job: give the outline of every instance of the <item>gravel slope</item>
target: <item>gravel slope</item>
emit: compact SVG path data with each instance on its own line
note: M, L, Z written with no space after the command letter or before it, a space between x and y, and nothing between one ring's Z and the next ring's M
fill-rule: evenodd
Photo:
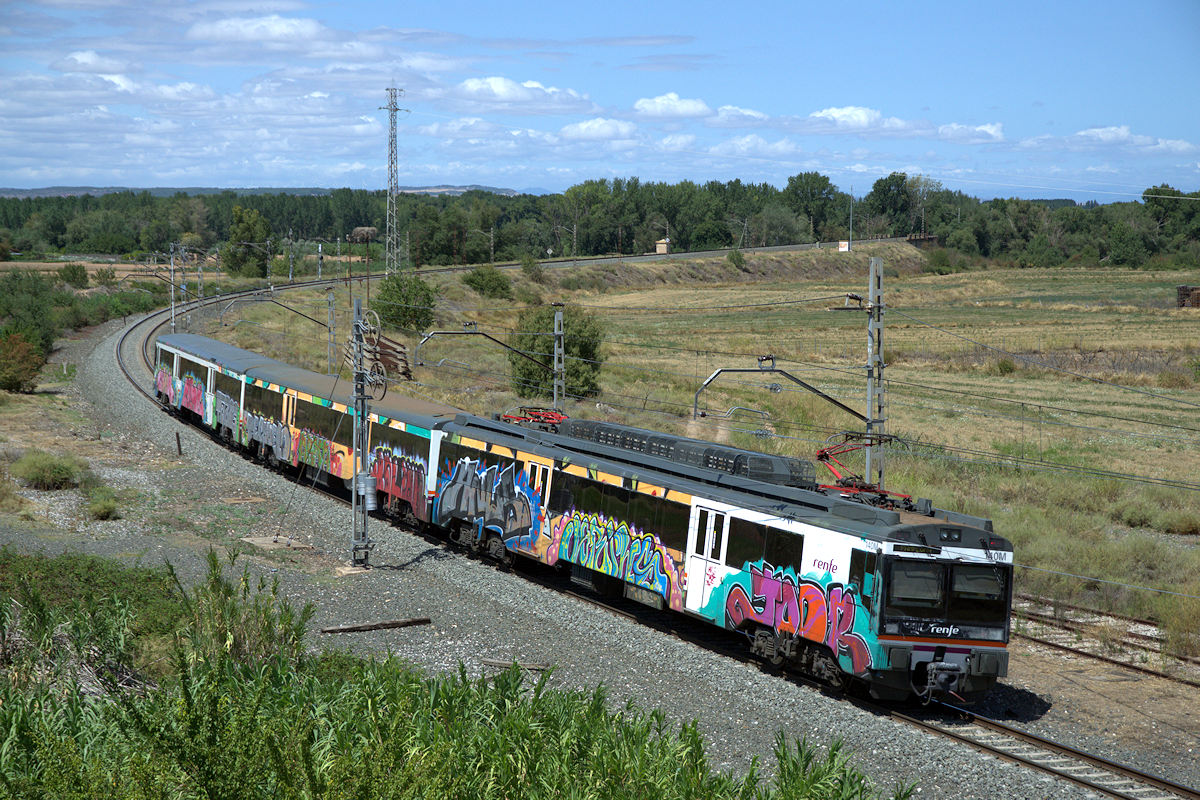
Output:
M180 424L142 399L115 370L114 348L119 326L109 323L86 340L70 343L61 358L79 365L73 391L88 401L93 422L113 433L113 448L130 454L130 461L156 461L166 469L108 468L105 478L114 486L134 485L155 502L178 502L181 496L264 498L243 508L263 525L261 533L290 532L315 551L285 559L262 555L243 559L253 570L277 576L286 594L298 603L312 602L317 609L312 628L390 618L429 616L432 625L334 637L312 633L313 646L345 646L360 652L390 652L430 670L453 670L461 663L472 676L490 671L483 658L553 663L552 686L589 688L603 682L616 705L631 699L646 708L659 708L673 721L699 720L714 765L741 771L755 758L769 763L777 732L825 745L840 738L881 791L902 783L916 783L915 797L950 795L963 798L1066 798L1091 796L1080 789L857 709L851 705L599 610L405 533L372 521L374 571L337 578L332 569L347 557L351 515L343 505L305 491L219 447L201 433ZM167 557L186 580L200 574L204 552L212 541L130 519L83 525L62 502L53 521L59 530L39 536L0 528L0 541L53 551L69 547L153 563ZM177 432L185 455L175 455Z

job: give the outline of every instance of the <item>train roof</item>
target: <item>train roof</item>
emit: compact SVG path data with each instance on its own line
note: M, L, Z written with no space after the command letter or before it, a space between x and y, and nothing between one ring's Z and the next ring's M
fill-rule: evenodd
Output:
M298 367L200 335L179 333L160 336L158 342L203 360L215 363L231 371L301 392L327 399L352 407L354 386L352 381L317 373ZM452 419L460 410L450 406L419 398L392 393L379 401L371 400L371 412L381 417L392 418L406 415L423 417L424 427L432 428L438 421Z

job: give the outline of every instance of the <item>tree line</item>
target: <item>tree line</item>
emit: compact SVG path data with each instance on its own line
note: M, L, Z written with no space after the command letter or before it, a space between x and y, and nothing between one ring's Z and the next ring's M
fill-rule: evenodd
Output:
M850 238L852 206L854 239L927 234L962 254L1030 266L1054 266L1067 261L1138 266L1155 257L1172 264L1200 261L1200 192L1185 193L1164 184L1147 188L1138 202L1076 204L1073 200L979 199L944 187L939 181L897 172L876 181L866 196L853 199L818 171L792 175L783 188L738 180L676 183L642 182L636 177L586 181L558 194L511 196L476 190L458 196L402 194L397 198L397 220L406 262L416 266L516 261L521 259L653 252L655 242L669 237L673 252L831 241ZM337 189L326 192L243 194L233 191L164 197L133 191L66 197L0 198L0 253L87 253L132 256L164 251L177 242L194 252L215 252L223 243L237 264L267 263L254 253L279 254L298 241L327 242L327 250L351 246L347 238L356 227L374 227L381 237L386 229L387 196L385 191Z

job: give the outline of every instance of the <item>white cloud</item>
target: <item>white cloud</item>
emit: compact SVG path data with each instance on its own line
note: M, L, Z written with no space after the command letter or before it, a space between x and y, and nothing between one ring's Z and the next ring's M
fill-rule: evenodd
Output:
M636 129L634 123L604 118L595 118L590 120L566 125L560 131L560 135L566 140L599 141L623 140L632 138Z
M810 117L827 120L842 128L865 129L878 123L882 115L878 110L857 106L846 106L844 107L833 107L810 113Z
M204 40L222 42L252 42L256 43L275 42L291 44L321 38L328 34L328 29L315 19L287 18L274 14L266 17L244 18L235 17L211 22L201 22L194 25L185 33L185 38L191 40Z
M695 144L696 140L696 136L689 134L676 134L666 136L659 141L659 146L665 150L686 150L692 148Z
M65 72L106 73L121 73L127 70L128 66L125 62L109 57L99 55L95 50L83 50L70 53L64 58L55 62L50 66L54 69Z
M768 115L759 111L731 105L725 105L718 108L716 115L707 122L711 125L717 127L744 127L761 125L769 120Z
M490 109L499 107L520 112L534 113L578 111L591 111L593 106L586 96L573 90L544 85L536 81L527 81L520 83L506 77L492 76L484 78L468 78L452 89L444 91L432 90L428 93L432 97L443 95L475 108Z
M976 126L970 126L957 123L950 123L938 127L937 132L939 137L948 141L973 144L978 143L999 142L1004 141L1004 137L1001 123L992 123Z
M771 143L756 134L750 134L724 141L710 148L709 152L717 155L751 157L781 158L795 156L803 151L800 147L786 138Z
M657 118L689 118L709 116L712 112L703 100L681 98L676 92L671 92L652 98L641 98L634 103L634 108L638 113L648 117Z

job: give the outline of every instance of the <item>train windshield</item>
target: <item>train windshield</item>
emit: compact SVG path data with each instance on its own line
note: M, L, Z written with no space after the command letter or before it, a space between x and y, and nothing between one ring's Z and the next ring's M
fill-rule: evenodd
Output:
M1003 624L1007 617L1007 568L994 565L947 564L930 561L913 561L897 560L892 562L885 611L887 618L942 619L952 622L981 625Z

